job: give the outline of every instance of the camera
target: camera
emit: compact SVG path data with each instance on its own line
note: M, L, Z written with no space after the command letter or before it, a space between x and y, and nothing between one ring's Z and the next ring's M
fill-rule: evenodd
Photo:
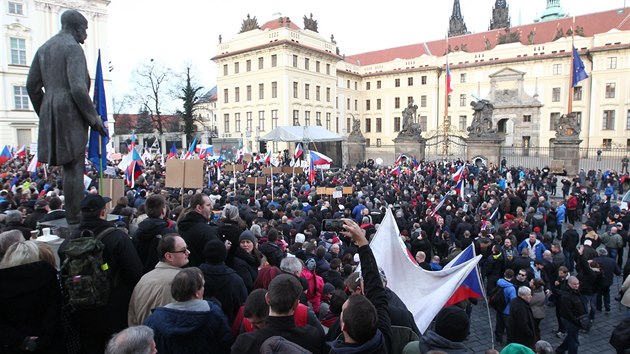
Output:
M325 231L335 232L346 231L343 227L344 223L342 219L324 219L322 222L322 230Z

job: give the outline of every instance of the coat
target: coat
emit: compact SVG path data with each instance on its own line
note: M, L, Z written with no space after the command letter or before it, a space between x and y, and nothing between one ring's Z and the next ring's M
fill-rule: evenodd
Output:
M158 307L164 306L175 301L171 294L171 287L172 281L181 269L164 262L159 262L155 267L155 269L144 275L140 280L134 289L129 305L128 316L128 322L129 326L135 326L143 324L146 318L150 315L152 310Z
M238 275L242 278L245 285L248 293L253 290L253 285L257 277L258 273L258 269L260 266L260 259L253 255L249 254L241 248L237 246L232 247L238 247L235 253L235 256L232 268L235 270Z
M205 217L197 212L191 211L178 221L177 225L180 235L186 242L187 246L190 251L188 266L193 267L193 266L197 267L204 262L203 250L207 242L213 239L217 239L217 228L214 226L209 224ZM232 243L236 247L239 243Z
M176 226L173 222L158 218L148 218L140 222L134 236L135 245L143 265L143 273L147 273L154 269L159 260L157 248L159 241L156 235L166 236L167 234L176 232Z
M519 343L533 349L536 341L535 334L535 325L533 313L529 303L524 300L520 297L516 297L510 304L510 311L508 319L508 333L511 338L508 338L509 342Z
M90 85L90 78L83 49L69 31L62 30L43 44L35 54L29 72L26 84L27 90L35 111L39 117L38 150L38 161L52 165L65 165L84 155L85 147L88 141L88 127L97 125L99 118L89 93Z
M205 289L204 297L208 298L215 297L219 302L228 320L228 323L231 324L236 316L240 306L244 304L247 297L247 290L243 281L239 275L235 271L224 264L213 264L203 263L200 268L204 275L205 283L204 287Z
M263 343L269 338L275 336L280 336L294 343L315 354L323 353L324 342L323 333L318 329L310 325L302 326L299 327L295 325L294 315L289 316L272 316L268 317L266 326L253 332L244 333L238 336L231 349L231 353L238 354L258 354Z

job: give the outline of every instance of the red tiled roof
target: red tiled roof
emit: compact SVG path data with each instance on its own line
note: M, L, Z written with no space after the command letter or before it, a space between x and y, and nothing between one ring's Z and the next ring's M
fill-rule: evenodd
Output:
M264 24L259 28L262 30L274 30L283 27L287 27L294 30L300 30L300 27L298 26L287 17L280 17L277 19L271 20Z
M397 58L404 59L416 58L424 54L429 55L444 56L447 48L446 39L433 41L347 56L345 61L357 65L357 60L363 66L392 61ZM630 11L613 10L574 17L577 26L583 27L585 37L600 33L605 33L613 29L630 31ZM543 44L554 40L558 28L562 28L565 33L573 24L573 17L524 25L510 28L511 32L520 31L520 40L523 45L528 45L528 35L535 30L534 45ZM505 33L505 29L496 29L490 31L448 38L448 44L453 52L456 46L460 48L464 44L467 48L466 52L484 52L486 38L490 41L491 47L495 47L500 34Z
M139 114L113 114L114 118L117 123L119 123L123 121L128 121L135 126L137 123L138 118ZM168 123L175 122L181 120L181 116L177 115L168 115L162 114L160 116L162 120L163 124Z

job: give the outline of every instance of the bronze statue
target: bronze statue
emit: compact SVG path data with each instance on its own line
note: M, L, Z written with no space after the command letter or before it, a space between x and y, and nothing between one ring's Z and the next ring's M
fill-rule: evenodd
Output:
M311 18L307 18L306 16L303 17L304 25L304 29L307 29L316 32L318 32L318 25L317 20L315 20L313 19L313 15L311 12L310 17Z
M560 118L555 124L556 138L575 138L579 137L581 130L580 124L577 116L574 112L567 114L563 114Z
M95 109L94 105L89 95L90 81L85 55L81 46L87 37L88 22L85 17L75 10L68 10L61 15L62 30L51 38L40 47L34 57L27 79L27 90L35 111L39 117L38 148L38 161L63 168L63 187L68 224L79 224L80 204L83 198L84 185L83 180L85 153L88 137L88 126L97 131L103 136L106 136L105 128Z
M239 33L250 31L255 29L259 29L259 26L257 20L255 16L251 19L250 14L247 14L247 19L243 20L240 32Z
M473 120L470 127L467 128L470 137L481 137L496 134L497 130L493 128L492 118L494 106L488 100L482 99L477 101L473 101L469 104L473 107L474 112L473 116Z

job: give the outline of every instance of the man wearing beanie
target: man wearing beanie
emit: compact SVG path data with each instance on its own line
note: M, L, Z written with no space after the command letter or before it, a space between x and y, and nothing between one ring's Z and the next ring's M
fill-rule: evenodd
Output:
M219 302L228 320L228 324L231 325L241 305L243 305L247 297L247 291L244 283L241 277L231 268L224 263L227 256L226 245L217 238L212 240L207 243L203 250L203 256L206 261L199 266L203 273L205 282L204 289L205 287L204 298L207 299L216 298Z
M433 350L445 352L451 354L473 353L468 348L464 346L463 342L467 337L469 333L469 318L464 310L456 306L451 306L441 310L437 315L435 319L435 330L429 330L421 337L419 341L413 341L407 344L403 350L403 354L413 354L426 353Z

